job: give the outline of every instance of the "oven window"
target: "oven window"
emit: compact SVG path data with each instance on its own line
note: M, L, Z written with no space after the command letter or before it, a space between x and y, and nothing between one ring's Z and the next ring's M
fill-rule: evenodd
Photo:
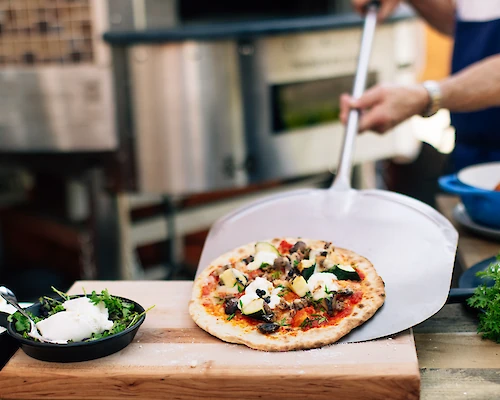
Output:
M274 134L280 134L302 128L310 127L322 124L335 122L339 120L339 98L342 93L351 92L354 79L354 75L303 82L290 83L271 86L272 116L272 128ZM376 73L369 73L367 81L367 87L372 86L376 81Z
M337 11L338 6L336 6L337 0L316 0L312 1L296 0L241 0L237 1L231 0L219 0L215 1L197 0L183 0L178 2L180 20L184 23L209 22L225 22L247 20L259 20L273 18L302 17L309 16L323 15Z

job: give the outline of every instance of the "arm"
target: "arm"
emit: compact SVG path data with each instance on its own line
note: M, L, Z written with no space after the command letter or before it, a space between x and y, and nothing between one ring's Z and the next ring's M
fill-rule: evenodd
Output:
M442 107L455 112L460 112L475 111L486 108L496 106L500 106L500 53L478 62L440 82L442 94Z
M362 112L359 127L360 131L371 130L382 133L392 128L403 121L412 116L422 114L430 101L427 91L420 85L384 85L378 85L368 90L357 100L352 99L349 95L344 94L341 98L341 120L346 124L349 108L359 108ZM478 62L463 70L445 79L440 82L442 97L441 106L453 112L468 112L496 106L500 106L500 55L495 55Z
M426 20L430 25L442 33L448 35L452 35L454 30L455 14L455 7L454 0L409 0L409 2L422 18ZM379 20L383 20L388 17L401 2L401 0L381 0L381 7L379 13ZM352 3L357 12L363 14L366 4L371 0L352 0Z
M453 0L411 0L410 2L412 6L427 23L440 32L449 36L453 35L455 22L455 5Z

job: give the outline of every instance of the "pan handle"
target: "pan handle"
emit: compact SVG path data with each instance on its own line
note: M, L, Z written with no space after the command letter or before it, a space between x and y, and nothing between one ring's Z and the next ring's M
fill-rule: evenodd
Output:
M460 303L464 302L474 294L476 288L451 288L446 302L448 304L456 303Z
M379 1L373 1L368 4L365 18L357 67L352 94L353 98L359 98L363 93L365 89L370 57L375 30L377 22L377 16L379 5ZM331 189L341 191L351 189L350 179L351 181L352 159L354 149L355 139L358 132L358 128L360 111L357 109L351 109L349 113L346 129L336 176L332 184Z
M445 191L454 194L462 195L463 194L476 194L488 192L488 191L463 184L458 178L457 174L450 174L452 175L441 176L438 180L440 187Z
M9 313L1 312L0 310L0 327L7 328L7 327L9 323L7 319L8 318L10 314Z

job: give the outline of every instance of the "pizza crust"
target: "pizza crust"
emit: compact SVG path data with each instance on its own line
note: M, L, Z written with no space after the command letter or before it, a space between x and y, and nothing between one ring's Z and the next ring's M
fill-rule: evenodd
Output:
M232 263L254 252L255 241L223 254L211 263L199 276L194 282L191 299L189 305L189 313L196 324L202 329L226 342L242 344L258 350L271 351L284 351L315 348L334 343L373 316L378 309L383 305L385 298L384 282L378 274L370 261L352 251L335 247L335 251L355 264L365 277L361 282L363 297L361 301L353 306L352 313L333 326L323 326L306 330L295 330L287 332L280 331L272 334L261 334L255 326L243 326L234 324L226 319L209 313L203 305L202 289L210 278L210 274L220 266ZM299 238L309 246L315 248L324 245L324 241ZM278 246L282 239L294 244L298 239L296 238L278 238L267 241Z

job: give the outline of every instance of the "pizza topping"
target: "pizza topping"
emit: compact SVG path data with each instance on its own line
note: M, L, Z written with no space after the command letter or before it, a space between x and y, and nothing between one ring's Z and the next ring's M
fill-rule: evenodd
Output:
M339 280L350 280L359 281L361 280L360 276L356 270L352 267L348 265L344 265L338 264L340 265L336 265L331 269L329 271L335 274Z
M307 283L304 277L302 276L297 276L292 280L291 284L291 288L298 296L303 297L309 292L309 288Z
M255 246L256 253L253 261L248 264L247 267L248 271L256 270L266 265L273 265L276 258L280 256L279 252L272 244L265 242L258 242Z
M310 305L309 301L305 298L300 298L302 299L296 299L292 301L291 307L292 309L297 311L303 308L310 306Z
M282 254L288 253L293 246L292 244L284 240L282 240L279 245L278 249L281 255Z
M243 292L248 282L247 277L243 273L238 270L234 268L229 268L222 273L219 278L221 282L228 288L236 288L238 292Z
M247 302L244 302L243 297L240 300L238 304L238 308L240 308L242 314L249 316L256 319L261 319L265 315L264 304L264 300L261 298L254 298Z
M348 296L349 296L353 295L354 291L349 288L342 288L344 289L340 289L338 292L339 295Z
M307 280L312 276L315 271L315 269L316 265L315 260L305 259L300 262L297 267L298 270L304 278L306 280Z
M309 316L314 315L315 311L313 307L307 307L297 311L297 312L293 317L291 323L292 327L296 328L300 327L304 327L309 319Z
M324 299L327 307L327 314L330 316L332 316L334 312L334 304L336 305L335 299L328 297Z
M299 251L305 254L307 247L306 243L305 243L302 241L297 241L294 245L290 250L290 252L291 254Z
M300 272L296 266L293 266L288 273L286 279L289 280L294 278L299 275L300 275ZM298 266L298 263L297 264Z
M243 259L242 262L243 262L247 265L251 263L253 260L254 262L254 257L252 255L248 256L249 257Z
M267 334L276 332L280 327L280 325L275 323L265 323L258 326L259 331L264 334Z
M270 309L274 309L280 302L281 299L278 295L281 290L281 287L274 288L271 282L261 277L257 277L254 281L247 286L245 293L240 299L239 309L243 312L243 308L252 301L256 299L261 299L267 304Z
M314 273L308 281L308 286L312 296L313 300L320 300L327 297L332 297L339 289L337 282L337 277L332 273Z
M286 257L280 256L275 259L273 265L274 268L286 271L290 269L291 268L291 264L289 259Z
M279 330L281 326L293 327L302 330L307 330L325 324L335 324L338 319L350 313L355 302L354 294L358 293L357 282L363 279L362 271L358 274L355 263L350 264L326 242L325 248L311 249L302 241L298 241L293 245L281 242L278 250L271 243L259 242L255 245L255 255L237 260L230 265L220 266L210 278L219 283L212 300L222 308L228 321L234 318L246 318L250 321L260 320L266 322L256 326L261 334L270 334Z
M224 304L224 310L226 314L231 315L235 313L238 309L238 299L234 298L229 298L231 299L227 299Z
M281 255L280 254L277 248L270 243L266 242L257 242L255 245L255 249L256 253L265 252L273 253L277 256Z
M231 267L231 265L225 265L217 268L212 274L215 277L222 275L224 271L225 271Z

